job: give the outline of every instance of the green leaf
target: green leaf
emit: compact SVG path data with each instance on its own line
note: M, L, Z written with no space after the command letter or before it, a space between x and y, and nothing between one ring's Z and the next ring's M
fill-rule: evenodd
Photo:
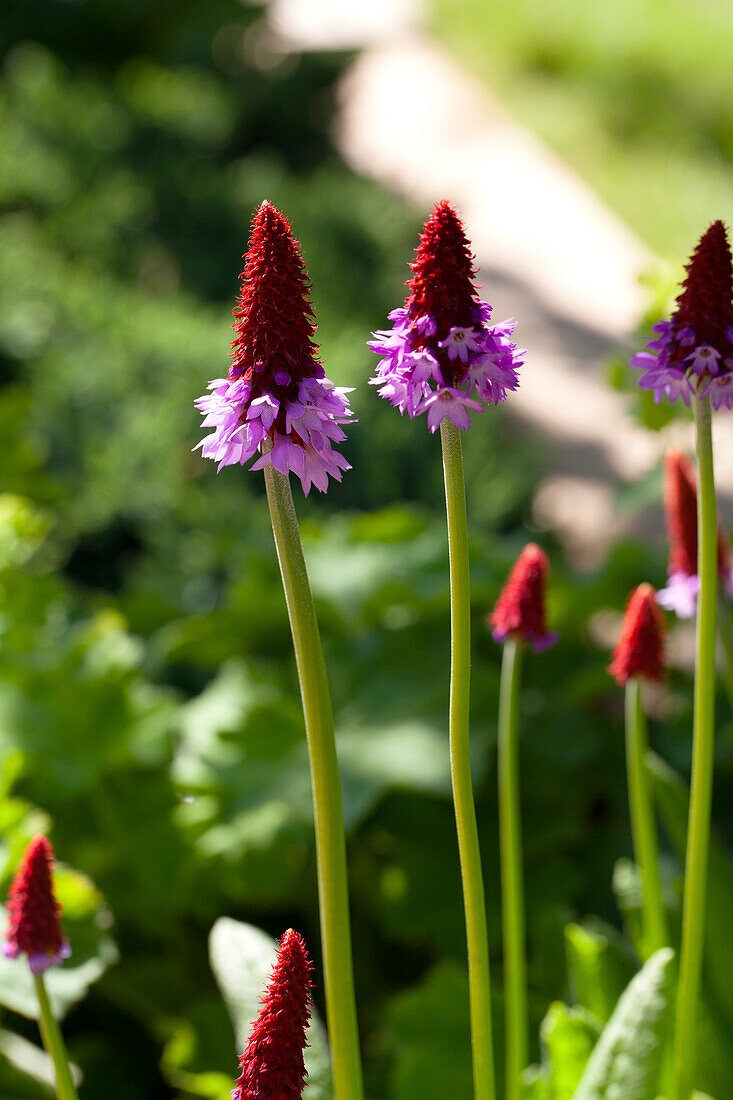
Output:
M576 1001L603 1023L608 1021L620 996L634 975L636 968L634 957L627 943L615 929L601 921L565 926L565 939L569 973Z
M13 1092L7 1094L7 1100L20 1100L21 1096L37 1096L37 1090L30 1085L30 1080L42 1086L44 1094L55 1096L55 1072L51 1058L45 1051L18 1034L4 1029L0 1029L0 1053L12 1070L30 1079L28 1083L30 1091L18 1091L23 1085L13 1083ZM70 1067L74 1083L77 1084L83 1079L79 1067L71 1063ZM0 1072L0 1086L6 1084Z
M549 1070L551 1100L571 1100L599 1036L600 1029L596 1020L582 1008L571 1008L559 1002L555 1002L550 1007L541 1025L540 1036L543 1049L543 1062Z
M211 967L227 1007L235 1031L237 1050L241 1051L245 1047L251 1026L258 1013L260 997L271 972L277 945L273 939L254 926L225 917L216 921L209 936L209 955ZM304 1062L308 1073L308 1100L330 1100L333 1094L329 1053L325 1029L313 1010Z
M656 1100L659 1081L659 1073L670 1013L670 995L673 976L674 951L665 948L655 953L633 979L621 997L592 1054L572 1100Z
M436 965L418 985L395 996L386 1009L383 1041L394 1058L389 1080L389 1096L394 1100L446 1100L469 1100L472 1095L471 1058L469 1037L468 990L467 975L463 968L451 963L443 962Z

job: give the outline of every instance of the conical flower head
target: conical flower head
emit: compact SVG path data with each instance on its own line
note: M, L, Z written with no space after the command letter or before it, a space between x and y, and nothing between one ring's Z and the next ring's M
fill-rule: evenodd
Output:
M697 574L698 535L697 530L697 493L693 464L683 452L671 449L665 456L664 467L664 503L669 543L669 563L668 570L669 574L682 573L688 575Z
M435 321L437 340L444 340L454 326L471 327L479 297L474 284L475 272L471 250L463 225L453 207L445 200L438 203L423 228L416 252L416 259L410 266L414 274L407 284L410 291L406 304L408 315L414 323L427 314Z
M654 590L650 584L641 584L632 593L627 606L618 643L608 670L618 683L624 685L631 677L641 677L653 682L662 681L664 674L664 627L662 615L657 603Z
M695 333L698 343L720 349L730 342L728 331L733 322L733 261L725 227L721 220L713 222L702 236L686 267L687 271L672 319L675 330L690 328Z
M665 457L664 470L664 503L669 543L668 584L657 593L657 601L662 608L673 611L681 618L691 618L695 616L699 586L698 561L697 494L694 467L690 460L682 451L670 450ZM723 530L718 528L718 569L724 592L730 596L733 591L727 542Z
M643 351L632 357L631 364L643 371L638 383L642 388L652 390L657 403L666 395L673 403L679 396L689 406L693 394L708 395L714 408L733 407L733 263L725 227L721 221L715 221L703 235L686 267L687 274L672 317L658 322L652 329L656 334Z
M255 215L243 271L240 276L242 283L237 306L233 310L236 336L232 344L232 364L230 375L253 381L260 392L296 397L298 384L303 378L321 376L323 371L317 357L318 349L313 340L316 329L314 314L309 300L310 284L298 241L293 236L289 222L271 203L264 201Z
M309 300L310 286L300 247L286 218L266 200L254 216L238 303L234 310L236 336L232 345L232 362L226 379L215 379L208 385L211 392L195 401L204 416L203 426L214 429L200 444L203 456L214 459L219 465L243 464L260 452L252 470L272 464L282 473L294 472L301 479L306 495L312 485L325 492L329 476L341 481L341 471L351 467L331 445L345 439L341 424L353 422L345 389L337 388L325 377L314 340L315 322Z
M552 645L557 639L557 634L547 632L545 618L545 593L549 575L549 563L546 555L537 544L530 543L523 549L512 570L489 619L494 640L501 643L508 637L530 644L536 652L540 652Z
M33 973L39 974L70 956L71 952L68 942L63 935L60 923L60 909L55 899L53 887L53 850L46 836L38 835L28 845L11 885L8 904L9 924L3 948L5 956L13 958L24 952Z
M410 418L425 412L430 430L435 431L446 416L458 427L466 430L470 425L469 412L484 412L486 407L505 400L506 392L518 388L518 372L524 352L509 339L515 327L514 320L491 324L491 306L478 298L471 248L458 214L446 200L438 203L422 230L408 286L410 291L404 308L393 310L389 316L394 323L392 329L376 331L369 347L382 357L372 384L380 386L379 393Z
M232 1092L233 1100L300 1100L306 1080L304 1057L307 1029L310 1019L312 964L309 959L304 941L295 931L289 929L282 937L270 980L262 998L260 1012L253 1026L247 1046L240 1058L240 1075Z

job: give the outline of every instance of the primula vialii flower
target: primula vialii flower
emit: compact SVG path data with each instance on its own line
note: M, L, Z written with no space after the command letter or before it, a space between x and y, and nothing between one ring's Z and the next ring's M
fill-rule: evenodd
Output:
M11 885L8 904L9 924L2 950L7 957L14 958L25 952L32 973L40 974L52 966L59 964L71 954L69 943L63 936L60 921L60 909L54 897L52 873L53 867L53 849L45 836L39 835L32 840L27 848Z
M231 1094L234 1100L300 1100L306 1080L304 1053L311 1001L311 963L303 940L294 930L288 930L282 937L273 971L262 999L259 1015L254 1023L246 1049L240 1058L240 1075Z
M541 652L557 642L557 634L546 630L545 615L545 591L549 574L549 563L546 555L537 544L530 543L523 549L512 570L489 619L494 640L500 643L511 637L530 644L535 652Z
M669 543L668 581L666 587L657 593L657 601L661 607L675 612L682 619L695 617L699 585L698 566L697 492L693 465L684 453L673 449L666 454L664 466L664 501ZM723 589L729 596L733 595L733 573L730 566L728 549L723 533L718 534L718 567Z
M507 390L516 390L523 352L509 338L515 327L513 319L492 325L490 304L479 300L475 286L472 256L462 223L448 201L439 202L423 228L412 269L413 273L405 306L389 313L393 328L375 332L369 347L382 358L371 383L380 387L379 394L411 417L426 412L429 429L434 432L446 416L461 430L470 427L469 412L483 412L486 407L505 400Z
M646 583L638 586L631 595L627 607L618 644L608 670L621 686L633 677L640 677L655 682L662 681L664 674L664 623L652 586Z
M325 376L314 345L315 323L308 297L310 289L306 268L287 219L266 200L254 216L238 304L234 311L236 337L232 345L232 362L227 376L208 383L211 393L196 400L196 406L204 415L203 426L215 429L200 444L203 456L215 460L219 465L243 464L259 452L260 456L251 468L260 469L271 464L284 474L291 470L300 478L306 495L312 485L325 492L329 475L340 481L342 471L351 467L331 445L345 440L341 424L353 422L345 389L335 387Z
M632 357L631 364L643 371L638 383L642 388L651 390L657 403L666 395L673 403L679 396L689 407L692 394L709 395L713 408L733 408L733 265L725 227L721 221L716 221L706 231L686 267L687 274L672 317L653 325L654 338L646 344L646 349Z

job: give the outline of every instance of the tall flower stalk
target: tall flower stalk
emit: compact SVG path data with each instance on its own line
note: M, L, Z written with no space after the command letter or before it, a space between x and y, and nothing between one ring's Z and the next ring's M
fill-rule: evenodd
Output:
M522 353L511 340L515 322L491 323L491 306L478 298L469 243L457 214L447 201L438 202L421 232L405 307L391 311L392 328L376 332L369 346L382 357L371 383L379 387L379 394L411 419L424 413L431 433L440 427L445 486L450 572L451 616L451 668L449 706L449 734L452 784L463 892L467 942L474 1087L476 1100L494 1100L495 1092L489 955L483 879L471 771L469 726L471 633L470 584L466 500L460 430L468 430L472 417L505 400L507 391L517 389Z
M60 964L72 954L68 940L64 937L60 923L60 908L54 896L53 881L53 850L46 836L38 835L29 844L11 885L8 907L10 920L3 947L4 954L11 959L25 953L32 974L39 1006L39 1028L44 1046L54 1065L58 1100L78 1100L61 1031L52 1011L45 985L44 974L50 968Z
M672 317L653 326L656 336L631 362L643 371L639 385L652 390L657 401L665 396L674 401L679 397L694 408L698 478L698 579L692 775L685 872L679 984L676 1003L673 1100L688 1100L693 1087L696 1049L696 1026L703 954L714 752L715 656L718 565L717 512L714 482L711 419L712 409L733 408L733 263L724 225L718 220L703 235L686 268L687 274Z
M469 733L471 630L470 587L467 518L461 441L459 431L451 420L443 420L441 427L449 553L451 610L451 663L449 717L449 737L452 785L463 890L469 969L469 991L474 1081L475 1100L494 1100L495 1094L490 965L482 867L472 782Z
M630 814L635 859L640 871L642 892L642 936L644 961L670 942L662 895L659 863L658 840L645 760L648 747L647 718L643 707L641 681L658 682L663 679L664 666L662 617L651 585L642 584L632 593L627 608L620 638L609 671L625 689L626 756Z
M339 480L348 463L331 445L345 438L341 425L352 421L345 389L334 388L324 374L313 339L315 324L309 301L309 281L299 247L284 216L265 201L255 216L242 279L229 376L209 384L213 393L196 402L214 432L203 441L203 454L223 465L244 462L258 453L253 469L264 469L267 497L291 626L307 736L313 794L319 901L327 1014L336 1100L361 1100L363 1089L353 977L344 823L332 708L318 627L289 480L290 471L298 475L306 494L313 483L324 492L330 476Z
M693 754L684 889L680 970L676 1009L673 1100L688 1100L694 1084L696 1022L701 976L705 929L708 861L714 758L715 710L715 655L717 600L717 512L714 481L710 398L696 395L694 404L699 491L698 523L699 539L698 573L700 578L696 631L696 649L693 734Z
M530 544L522 550L490 618L494 639L503 645L498 728L498 777L504 970L505 1052L505 1100L519 1100L521 1093L521 1074L528 1062L529 1028L527 1001L525 912L522 855L519 749L519 701L523 652L528 643L537 653L555 642L556 635L548 633L545 626L545 590L549 569L546 555L536 544Z

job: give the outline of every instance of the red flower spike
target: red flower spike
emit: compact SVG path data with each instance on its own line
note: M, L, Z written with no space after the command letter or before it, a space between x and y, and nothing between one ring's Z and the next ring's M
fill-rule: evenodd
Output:
M677 574L696 575L698 567L697 495L694 466L690 459L681 451L671 450L666 453L664 464L664 501L669 543L669 554L668 571L670 575ZM721 573L727 569L728 547L724 531L718 528L718 566Z
M669 543L669 573L697 574L697 494L693 464L685 454L676 450L669 450L664 459L664 503Z
M306 1080L304 1057L306 1033L310 1018L312 964L308 956L304 940L295 932L289 929L282 937L271 976L261 1002L261 1009L252 1029L246 1049L240 1058L240 1076L232 1093L233 1100L300 1100Z
M52 846L45 836L39 834L28 845L10 888L8 910L10 920L3 949L6 956L14 958L23 952L27 954L32 973L40 974L50 967L58 964L71 953L68 941L63 937L60 921L60 908L54 897L52 872L54 858Z
M686 268L687 273L672 320L675 329L692 328L698 345L709 345L720 350L728 346L726 331L733 322L733 261L724 224L719 220L711 224L700 240Z
M232 344L232 364L229 377L243 377L247 380L258 374L257 390L292 399L297 398L298 384L304 378L323 376L323 369L317 357L318 348L313 339L316 330L315 319L309 299L310 283L298 240L293 236L289 220L265 199L254 216L244 269L240 276L242 284L237 306L233 310L236 336ZM274 376L283 371L290 377L285 384L279 383Z
M651 585L644 583L637 587L631 595L626 610L618 644L608 671L623 686L631 677L641 677L654 682L662 681L664 674L664 628L663 617L656 600L655 592Z
M423 227L416 252L416 259L410 266L414 274L407 284L410 290L406 305L409 317L413 322L425 316L432 318L438 328L435 334L436 342L445 339L452 327L473 326L477 294L474 282L475 271L470 245L460 218L447 200L442 200L434 208L430 217ZM439 348L438 357L445 382L449 385L455 385L465 372L465 364L459 359L452 360ZM415 340L412 347L418 349L424 341Z
M546 555L537 544L530 543L523 549L512 570L493 611L488 620L493 629L492 636L498 643L510 636L530 644L535 651L539 652L551 646L558 639L556 634L547 632L545 621L545 590L549 575L549 563Z

